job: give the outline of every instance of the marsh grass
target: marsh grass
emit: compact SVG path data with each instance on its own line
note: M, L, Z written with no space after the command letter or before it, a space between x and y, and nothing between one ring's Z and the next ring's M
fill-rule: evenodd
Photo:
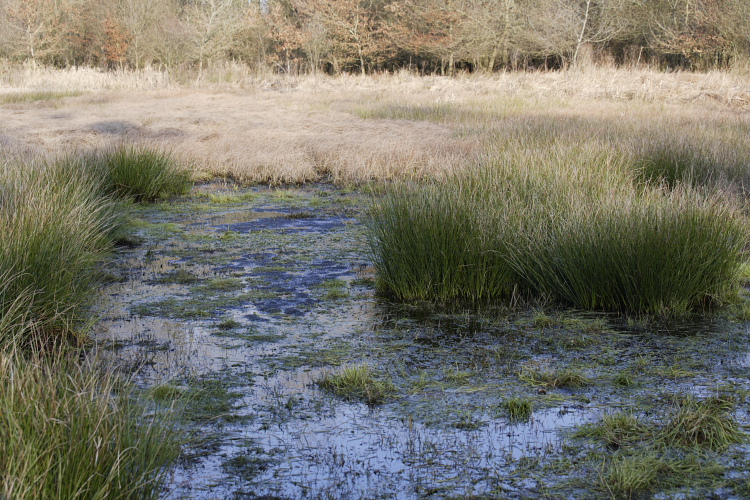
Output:
M146 146L140 146L125 144L91 154L86 160L96 172L105 181L105 190L119 197L132 198L137 202L154 201L160 197L185 194L189 189L191 185L189 172L181 167L170 153Z
M344 366L336 373L325 374L316 382L322 389L327 390L340 397L350 400L360 400L371 405L382 403L396 390L391 381L384 378L376 373L366 364Z
M657 486L673 488L683 488L694 486L709 485L716 482L719 476L723 472L723 468L714 462L703 460L694 456L688 456L684 458L669 458L655 451L642 451L634 454L622 454L616 455L602 466L600 473L600 480L604 489L610 493L614 498L636 498L657 488Z
M23 354L19 351L5 350L0 353L0 479L0 497L17 499L105 498L122 499L158 498L166 468L177 455L178 446L166 412L156 416L131 388L110 372L103 372L86 362L81 363L73 353L64 351L40 354Z
M0 95L0 105L7 104L13 104L60 100L66 97L72 97L82 95L82 91L33 91L29 92L11 93Z
M676 488L709 487L715 484L724 468L712 460L716 453L724 450L731 445L747 442L749 436L742 432L732 414L735 410L736 400L726 396L717 396L702 400L691 397L676 397L665 410L666 416L661 419L649 419L626 413L618 413L604 416L599 423L580 426L574 437L597 439L616 451L605 459L600 468L600 481L603 488L616 498L634 498L660 487Z
M400 300L463 301L478 304L494 301L511 301L521 295L538 301L548 299L583 309L665 316L682 315L724 302L736 292L737 278L747 240L746 224L738 207L722 195L700 192L681 182L670 190L645 186L634 181L632 165L625 156L592 147L557 145L556 151L527 149L524 144L490 144L486 157L477 166L436 181L417 184L399 183L373 202L368 221L371 251L378 274L378 289Z
M115 201L100 196L100 181L84 174L74 175L58 165L41 162L25 166L10 162L0 163L0 275L10 278L0 290L0 308L4 313L24 291L29 316L34 318L37 332L75 334L75 323L82 318L81 313L90 302L98 279L97 269L111 245L111 237L118 224Z
M97 368L97 359L70 346L82 344L91 321L86 312L105 273L100 270L123 221L121 203L110 195L109 180L84 160L68 157L57 161L0 159L0 497L18 499L89 498L158 498L167 466L177 456L177 446L169 422L170 412L156 412L111 370Z
M725 449L730 445L747 441L748 436L740 430L738 423L732 416L735 404L733 400L721 397L715 397L703 400L688 397L678 402L676 410L662 428L659 438L664 446L673 447L701 448L715 451Z
M544 386L550 388L579 388L587 386L591 383L590 379L577 371L568 369L564 370L554 370L525 367L520 371L519 378L523 381L535 385Z
M650 424L646 423L634 415L627 413L617 413L604 415L599 423L593 424L585 425L578 429L575 435L577 437L595 438L601 440L609 446L615 448L633 444L653 437L654 428Z
M515 420L524 421L529 419L533 412L533 402L527 399L516 397L512 397L505 400L501 403L501 407L506 411L511 420Z
M377 275L376 285L379 290L393 294L400 300L432 300L443 302L462 300L480 302L498 298L507 298L512 294L513 270L503 261L502 246L497 252L490 251L493 233L485 231L477 215L481 213L482 202L478 193L459 184L452 189L448 183L428 183L424 185L399 184L393 187L383 198L379 198L372 207L368 221L371 248Z
M467 113L466 109L450 103L439 103L417 104L386 104L375 106L360 106L353 111L363 119L383 119L425 121L445 122L456 118L456 115ZM475 114L471 111L467 111L471 115Z

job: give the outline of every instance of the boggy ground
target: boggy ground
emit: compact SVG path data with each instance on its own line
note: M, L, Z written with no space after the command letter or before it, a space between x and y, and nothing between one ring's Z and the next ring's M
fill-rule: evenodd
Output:
M482 311L438 311L427 305L398 305L376 296L362 217L368 196L323 186L273 190L214 184L197 187L189 198L134 209L133 240L120 250L101 308L102 317L96 338L160 405L181 407L180 425L190 436L163 498L628 498L748 498L750 474L744 431L750 423L745 397L750 389L749 329L741 307L674 325L542 307L495 308Z

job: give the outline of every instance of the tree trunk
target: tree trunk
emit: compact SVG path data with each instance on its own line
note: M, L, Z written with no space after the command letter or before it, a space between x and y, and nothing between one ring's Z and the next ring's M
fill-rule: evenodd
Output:
M584 41L585 30L586 30L589 17L590 8L591 0L585 0L585 12L580 34L579 34L576 46L572 61L572 66L575 67L577 66L577 60L580 49Z

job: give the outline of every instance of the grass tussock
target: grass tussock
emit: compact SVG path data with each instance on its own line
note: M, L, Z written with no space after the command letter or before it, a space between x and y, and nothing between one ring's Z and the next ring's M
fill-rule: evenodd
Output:
M155 416L114 375L105 373L66 354L25 355L7 350L0 352L0 477L0 497L18 499L106 498L121 499L158 498L167 465L176 457L178 447L166 418Z
M4 315L15 306L20 297L25 297L25 308L36 332L73 333L75 323L90 300L97 280L97 267L110 247L110 237L117 224L114 201L100 195L101 181L85 174L71 175L70 171L55 164L41 162L29 165L7 162L1 162L0 167L0 274L3 278L3 284L0 288L0 310ZM19 340L2 335L2 344Z
M28 161L0 159L0 498L27 499L95 498L158 498L166 467L175 457L178 450L165 417L156 417L149 406L138 401L133 390L112 372L96 368L94 359L69 346L79 344L87 325L86 311L102 278L101 267L121 226L120 203L112 194L127 195L110 189L112 179L85 160Z
M592 382L581 373L570 369L562 370L541 369L530 367L524 367L519 374L519 378L524 381L533 385L538 385L554 389L559 388L580 388L588 385Z
M597 148L559 145L554 150L495 143L477 167L427 184L398 184L373 203L369 220L372 253L378 273L378 288L402 300L425 299L440 302L460 300L476 303L511 299L518 294L533 298L548 298L583 309L599 309L638 314L679 315L720 303L734 293L747 236L744 219L738 208L721 195L702 192L682 183L669 190L644 186L636 181L628 157Z
M33 317L36 333L75 335L76 325L83 317L82 313L90 302L100 279L99 267L105 258L122 224L117 198L133 198L137 201L152 200L161 195L183 193L189 186L185 171L180 169L169 156L154 150L124 147L80 158L66 157L56 161L35 160L28 162L16 160L0 160L0 274L4 279L0 292L0 312L5 314L25 291L29 317ZM6 343L8 338L0 338L0 343Z
M725 398L715 397L704 400L698 400L694 398L686 398L678 402L676 410L664 426L659 437L667 447L692 447L713 450L722 450L733 444L740 443L747 440L747 435L740 430L738 422L730 414L734 410L735 402Z
M600 481L603 488L608 492L611 497L627 499L638 498L649 492L654 491L658 486L676 488L696 487L710 485L718 480L723 471L722 467L714 462L701 460L693 455L683 458L670 458L653 451L645 451L638 453L617 455L603 465L600 472Z
M655 489L659 485L676 488L702 487L714 485L724 469L711 459L715 454L734 444L746 442L747 438L732 415L736 402L729 398L720 396L703 400L687 397L678 399L666 410L667 416L660 420L650 420L625 413L605 415L599 423L584 425L576 433L576 437L591 438L605 443L614 453L605 460L600 469L600 481L602 488L615 498L632 498L641 496Z
M180 166L171 154L154 148L126 144L96 152L89 156L86 161L99 177L103 179L104 187L108 193L121 198L131 198L138 202L151 202L163 196L169 196L185 194L191 186L189 172Z
M617 413L613 414L604 415L599 423L595 425L585 425L576 432L576 436L581 437L594 438L603 441L607 446L616 448L633 444L642 441L652 435L652 427L634 415L627 413Z
M395 389L391 382L382 378L377 374L366 364L344 366L339 372L325 375L316 382L322 389L327 390L338 396L351 400L360 400L372 405L384 402Z
M501 407L506 411L511 420L524 421L529 419L533 413L533 402L527 399L516 397L512 397L505 400L501 403Z

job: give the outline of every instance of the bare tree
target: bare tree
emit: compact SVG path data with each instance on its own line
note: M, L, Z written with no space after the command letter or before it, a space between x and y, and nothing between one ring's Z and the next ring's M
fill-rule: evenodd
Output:
M235 33L240 29L243 12L247 7L246 3L233 0L196 0L187 8L185 19L192 32L192 40L195 52L195 57L199 65L199 73L201 76L205 65L210 59L230 50Z
M44 59L60 52L65 39L62 20L63 2L52 0L5 0L0 5L0 35L3 45L10 56L30 60L35 66L39 59Z
M469 57L477 67L491 72L499 61L505 66L509 65L511 47L517 30L521 29L516 0L463 0L457 3L456 8L461 17L460 32L461 44Z
M574 11L580 29L577 34L575 49L572 56L572 66L578 65L581 48L586 44L604 45L613 39L625 28L627 21L626 7L628 6L628 0L583 0Z
M389 41L383 35L380 5L374 0L294 0L295 11L309 19L315 19L323 26L333 42L333 51L344 60L354 58L363 76L366 72L367 62L378 56L382 56L388 51Z
M136 68L140 68L154 59L155 55L155 46L163 35L161 33L165 21L171 13L176 11L176 3L172 0L118 0L117 6L119 21L130 37L130 58L132 63Z

